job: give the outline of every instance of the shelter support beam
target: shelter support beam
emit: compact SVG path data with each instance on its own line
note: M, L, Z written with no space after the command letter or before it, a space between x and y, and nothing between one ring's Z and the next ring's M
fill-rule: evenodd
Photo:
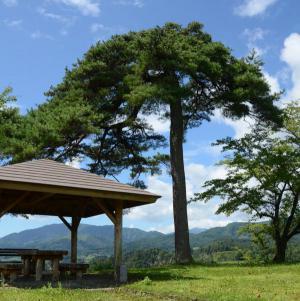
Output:
M59 218L71 232L72 229L72 226L71 225L63 216L59 216Z
M72 217L71 234L71 262L73 263L77 263L77 256L78 238L78 229L81 219L80 217Z
M36 205L42 201L47 199L55 195L56 194L50 193L43 195L37 198L32 200L31 202L31 206L32 206Z
M78 237L78 229L81 219L81 217L77 217L77 216L72 217L72 220L71 225L63 216L59 216L60 219L70 231L71 233L71 262L73 263L77 263L77 255Z
M24 200L30 193L31 192L26 192L23 194L18 198L14 201L9 204L5 209L0 212L0 218L8 212L15 206Z
M116 224L116 217L113 211L109 209L105 203L101 200L99 199L93 198L93 200L96 206L106 214L112 222L114 224Z
M115 279L117 283L126 282L127 280L127 274L125 270L125 268L122 264L122 235L123 213L123 208L122 203L116 205L115 212L115 221L116 219L114 230L114 269ZM123 274L125 273L126 275Z

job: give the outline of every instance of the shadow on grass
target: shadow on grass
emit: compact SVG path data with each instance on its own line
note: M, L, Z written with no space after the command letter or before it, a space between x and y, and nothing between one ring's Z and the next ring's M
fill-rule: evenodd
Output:
M77 280L70 276L62 277L59 282L51 282L51 276L47 275L44 276L42 281L35 281L34 276L23 277L19 277L12 283L5 285L9 287L27 289L38 289L46 287L54 288L59 287L67 289L96 289L113 288L117 287L111 270L106 270L97 273L84 275L81 280ZM169 266L171 267L142 269L130 270L128 274L128 283L133 283L141 281L148 277L153 281L186 281L208 279L201 277L194 277L183 274L184 270L190 268L187 266Z
M184 270L186 270L191 266L169 266L169 267L144 269L138 269L132 270L129 272L129 276L130 282L134 282L143 280L145 277L149 277L151 280L156 281L168 281L172 280L181 281L185 281L206 279L208 278L192 276L184 275Z
M42 281L35 281L33 276L24 277L20 276L12 283L6 284L5 286L17 288L27 289L53 288L78 289L93 289L110 288L114 288L117 286L114 280L113 274L111 272L107 273L102 273L101 275L97 274L87 274L82 276L84 277L80 280L77 280L70 276L66 276L61 278L59 282L53 282L50 276L44 276Z
M189 272L192 268L220 268L259 267L264 267L281 266L281 264L265 263L252 263L246 262L212 263L206 264L193 262L195 263L187 265L172 265L161 267L157 267L134 269L130 269L128 275L128 283L133 283L141 281L147 277L154 281L180 281L203 280L210 280L206 277L187 275L185 271ZM96 273L92 273L84 275L82 280L76 280L70 276L63 277L59 283L52 282L50 276L45 275L43 281L36 282L34 277L20 277L14 282L8 285L9 287L24 288L36 289L49 286L50 287L60 287L68 289L75 289L80 288L87 289L91 289L114 288L118 286L115 283L112 270L103 270ZM284 266L289 265L289 263L285 263Z

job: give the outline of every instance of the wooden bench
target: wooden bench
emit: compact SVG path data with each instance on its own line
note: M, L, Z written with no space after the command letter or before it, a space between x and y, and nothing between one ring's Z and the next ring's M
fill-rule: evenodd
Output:
M71 272L72 274L76 274L76 279L82 279L82 277L83 273L87 273L86 272L89 267L89 265L88 264L78 263L60 263L59 268L60 272L62 273Z
M6 277L9 276L9 281L12 282L17 278L17 275L22 273L23 264L20 262L0 262L0 270L2 283L4 282Z

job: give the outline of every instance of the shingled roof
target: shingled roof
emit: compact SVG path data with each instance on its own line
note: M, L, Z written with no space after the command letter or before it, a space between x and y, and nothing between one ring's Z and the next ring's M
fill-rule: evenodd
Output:
M160 197L152 193L93 174L52 160L42 159L0 167L0 187L1 191L0 200L0 206L6 205L2 203L12 202L20 196L21 192L27 192L27 196L25 196L23 201L12 207L9 212L12 213L57 215L73 216L75 213L83 217L101 214L98 206L93 206L93 199L103 200L112 208L118 200L123 202L125 208L154 202ZM79 209L73 212L72 207ZM31 209L30 205L34 206ZM85 208L83 211L81 207Z

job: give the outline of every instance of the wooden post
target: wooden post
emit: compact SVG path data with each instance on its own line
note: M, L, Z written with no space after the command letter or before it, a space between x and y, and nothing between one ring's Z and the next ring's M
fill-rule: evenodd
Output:
M53 272L52 279L54 281L58 281L59 279L60 272L59 269L59 260L58 258L54 258L52 261L52 270L53 268L52 274Z
M81 218L79 217L72 217L71 234L71 262L73 263L77 263L77 253L78 235L78 229L80 222Z
M81 219L81 217L77 217L77 216L72 217L72 220L71 225L63 216L59 216L59 217L61 220L71 232L71 262L73 263L77 263L77 253L78 235L78 229Z
M26 257L23 259L24 272L23 272L25 276L31 275L30 274L30 265L31 261L30 263L30 258Z
M16 271L12 271L10 274L10 282L12 282L16 280L17 276L17 272Z
M123 211L122 204L118 204L116 208L115 209L115 222L114 235L115 233L114 240L114 261L115 279L117 283L120 283L121 277L120 273L121 269L122 261L122 229Z
M36 264L36 281L38 281L42 280L43 264L43 259L39 258L38 257Z

